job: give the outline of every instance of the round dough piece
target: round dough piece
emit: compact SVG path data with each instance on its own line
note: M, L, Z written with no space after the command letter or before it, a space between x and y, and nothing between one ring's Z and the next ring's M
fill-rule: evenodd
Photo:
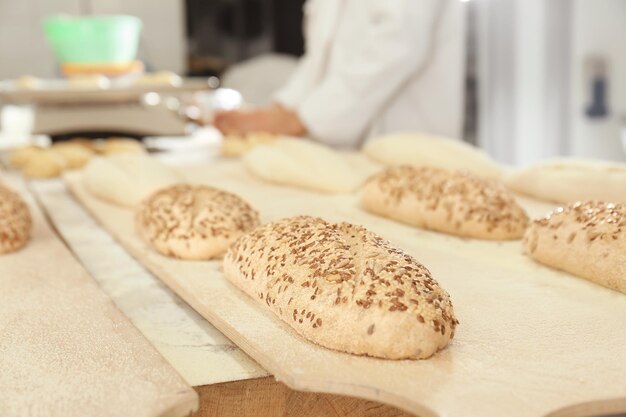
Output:
M26 245L30 237L32 225L31 216L28 207L22 198L17 193L0 183L0 254L17 251Z
M12 152L9 158L9 163L12 167L20 169L23 167L32 159L38 154L46 150L40 146L30 145L16 149Z
M574 158L562 158L549 160L524 168L513 171L507 174L504 179L505 185L513 191L543 200L561 203L567 203L588 200L599 200L626 203L626 164L622 164L590 159Z
M34 153L26 162L22 167L22 174L31 178L50 178L60 176L67 165L65 159L58 153L49 149L44 149L39 152Z
M100 152L106 155L125 153L138 154L146 152L145 148L142 143L136 140L129 138L109 138L102 143L100 148Z
M64 143L77 145L85 148L91 151L95 154L98 150L97 142L94 140L88 138L76 137L78 138L73 138Z
M526 213L516 202L511 193L503 186L495 181L487 180L466 172L452 171L430 167L416 167L407 165L388 168L370 179L364 187L361 198L363 207L373 213L414 226L459 236L495 240L508 240L521 238L525 230L528 220Z
M363 179L361 175L350 165L345 156L325 146L300 138L294 138L282 137L272 144L262 145L256 147L244 155L243 161L247 169L256 176L267 181L290 186L328 193L351 193L360 185Z
M83 182L87 190L97 197L114 204L129 207L135 207L142 199L158 189L181 182L182 178L170 167L147 155L121 154L105 157L95 157L87 164L83 171Z
M52 146L51 150L61 157L65 162L67 169L79 169L86 165L93 156L94 152L86 147L77 143L63 142L61 143L57 143Z
M239 236L250 231L259 225L259 213L238 196L228 192L205 186L175 185L156 192L143 201L136 211L135 224L139 234L161 254L181 259L200 260L222 257L228 248Z
M489 157L486 153L471 145L454 139L419 133L399 133L385 136L368 143L362 150L372 160L388 165L398 165L431 166L440 168L466 170L482 177L499 179L503 174L503 167Z

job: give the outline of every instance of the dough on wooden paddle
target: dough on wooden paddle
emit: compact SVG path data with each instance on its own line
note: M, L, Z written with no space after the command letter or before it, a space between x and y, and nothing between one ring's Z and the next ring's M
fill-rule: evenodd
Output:
M363 148L363 152L373 160L388 165L399 165L430 166L449 169L466 170L480 176L488 178L500 178L503 173L503 168L480 149L459 140L420 133L398 133L384 136L370 142Z
M606 203L595 201L573 203L557 209L544 218L532 222L525 235L523 241L525 252L532 258L544 264L584 278L593 282L626 294L626 205L618 203Z
M31 216L28 207L21 197L15 192L0 182L0 254L17 251L26 245L30 237L32 225Z
M350 353L392 359L427 358L446 346L453 337L457 321L448 295L432 277L428 269L404 252L365 228L347 223L330 223L316 217L300 216L277 221L260 227L238 239L227 252L223 264L226 277L235 285L275 314L306 339L325 347Z
M524 168L512 171L506 175L504 180L507 187L519 193L548 201L563 203L569 203L581 200L599 200L626 203L626 164L613 163L599 160L572 158L562 158L549 160Z
M158 189L181 182L182 178L171 168L148 155L120 154L106 157L97 157L92 159L83 171L83 182L87 190L92 194L110 203L128 207L134 207L144 198Z
M364 208L373 213L415 226L460 236L496 240L518 239L522 237L528 220L524 211L515 201L512 195L501 185L495 181L484 179L469 173L429 167L398 166L388 168L371 178L366 184L362 192L361 201Z
M237 195L207 186L175 185L157 191L144 200L136 209L135 224L137 230L144 240L151 244L158 252L164 255L182 259L198 260L218 258L224 254L231 243L244 233L259 225L259 215L252 207Z
M344 156L328 147L300 138L290 138L282 137L272 144L260 145L246 153L243 157L244 164L251 173L264 180L274 183L328 193L349 193L355 190L362 181L362 178L348 162Z

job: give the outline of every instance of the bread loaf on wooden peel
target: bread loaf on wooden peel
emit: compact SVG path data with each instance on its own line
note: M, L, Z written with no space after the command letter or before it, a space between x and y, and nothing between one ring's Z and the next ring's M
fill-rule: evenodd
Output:
M570 273L626 294L626 205L591 201L574 203L554 211L544 218L532 222L525 235L523 241L525 252L531 257L541 263Z
M138 233L161 254L183 259L209 259L221 257L226 251L229 245L241 235L259 225L259 215L251 206L239 197L231 193L206 186L174 185L157 191L144 200L138 207L136 211L135 223Z
M465 237L499 240L518 239L522 237L528 220L524 211L504 187L493 181L483 179L468 173L457 171L449 171L432 167L397 166L389 168L369 179L362 192L361 199L363 207L370 212L402 222L410 225Z
M30 237L32 222L30 212L27 205L19 195L6 186L0 183L0 254L2 254L16 251L25 246Z
M262 226L240 237L229 249L224 259L224 271L229 280L246 293L264 305L308 340L325 347L354 354L393 359L427 358L446 346L453 337L457 321L448 295L431 276L429 271L412 257L363 227L345 223L333 224L316 217L300 216L282 220Z

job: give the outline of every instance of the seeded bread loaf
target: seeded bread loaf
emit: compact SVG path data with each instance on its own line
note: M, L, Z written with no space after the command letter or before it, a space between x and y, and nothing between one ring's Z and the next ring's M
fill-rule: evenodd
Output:
M457 171L449 171L432 167L399 166L390 168L370 178L363 189L361 200L363 207L370 212L418 227L460 236L484 239L501 240L518 239L522 237L527 223L527 215L505 188L494 181L486 180L465 172Z
M626 205L589 201L574 203L554 211L544 218L532 222L525 235L523 241L525 252L531 257L541 263L570 273L626 294Z
M26 204L18 194L2 184L0 184L0 254L2 254L16 251L25 246L30 237L32 222L29 210Z
M453 337L457 321L448 295L431 276L430 272L413 258L363 227L345 223L334 224L315 217L301 216L282 220L262 226L238 239L227 252L223 264L225 273L229 280L246 293L264 305L308 340L325 347L354 354L392 359L427 358L446 346Z
M206 186L174 185L157 191L144 200L137 209L135 224L139 234L161 254L177 258L201 260L221 257L226 251L229 245L242 234L251 230L259 224L259 215L251 206L236 195Z

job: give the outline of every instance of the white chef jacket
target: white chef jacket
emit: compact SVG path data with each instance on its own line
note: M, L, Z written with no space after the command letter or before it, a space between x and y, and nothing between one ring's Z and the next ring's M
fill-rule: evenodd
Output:
M357 147L370 137L384 133L415 131L460 138L462 129L465 63L465 6L457 0L307 0L304 9L304 28L306 51L293 75L275 97L277 102L297 112L313 138L333 146L346 147Z

